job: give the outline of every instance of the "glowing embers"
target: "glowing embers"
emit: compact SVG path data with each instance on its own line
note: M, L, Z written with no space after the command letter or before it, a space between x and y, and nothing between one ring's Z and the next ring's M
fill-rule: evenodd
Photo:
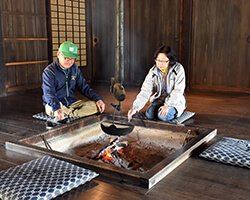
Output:
M125 141L121 142L119 141L119 137L118 137L113 140L106 146L99 151L96 156L93 157L94 160L101 160L106 163L110 163L116 166L121 167L128 169L129 167L129 163L123 158L124 156L123 149L128 146L128 142Z

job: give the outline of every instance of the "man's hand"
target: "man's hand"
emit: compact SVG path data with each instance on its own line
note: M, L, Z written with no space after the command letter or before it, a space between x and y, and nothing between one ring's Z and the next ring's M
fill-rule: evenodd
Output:
M61 108L57 110L54 112L54 115L58 121L65 119L64 118L64 114Z
M128 122L130 122L132 118L132 117L136 112L136 110L132 109L131 108L128 112L127 117L128 115Z
M162 116L165 116L167 113L169 109L169 107L165 105L163 106L161 106L158 111L160 112L158 113Z
M96 105L100 113L103 113L105 109L105 105L103 101L102 100L98 100L96 103Z

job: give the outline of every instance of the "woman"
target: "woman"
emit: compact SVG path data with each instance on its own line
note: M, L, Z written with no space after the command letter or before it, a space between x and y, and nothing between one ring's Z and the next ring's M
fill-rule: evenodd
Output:
M170 121L179 116L183 113L186 107L186 100L184 95L185 85L185 72L183 66L178 62L175 54L173 50L168 46L164 45L157 49L154 55L155 64L149 71L144 81L140 92L133 103L132 108L128 112L128 120L130 121L135 113L140 111L144 107L146 103L150 100L150 105L147 109L145 114L148 119L159 119L163 121Z

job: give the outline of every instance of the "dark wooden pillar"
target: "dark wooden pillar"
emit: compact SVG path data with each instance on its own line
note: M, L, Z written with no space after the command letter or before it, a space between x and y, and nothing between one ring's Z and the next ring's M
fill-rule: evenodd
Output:
M91 0L86 0L85 2L86 8L85 13L86 11L86 50L87 66L84 70L85 79L86 77L88 80L92 80L93 74L93 43L95 43L96 42L93 37L93 35L92 28L93 30L92 23L92 4Z
M183 0L182 0L181 5L182 6L181 11L181 19L180 28L181 32L180 37L180 45L179 58L182 65L184 66L186 74L187 89L191 88L190 87L190 79L191 59L191 48L192 28L192 8L193 0L187 0L189 1Z
M1 15L0 20L0 96L1 96L5 95L5 68L3 58L4 60L3 51L3 41L2 26L2 20L1 22L2 16L2 10L0 10L0 17Z
M53 50L52 41L52 33L51 18L51 11L50 0L46 0L46 8L47 24L47 29L48 45L48 57L49 63L53 62L53 55L52 48Z

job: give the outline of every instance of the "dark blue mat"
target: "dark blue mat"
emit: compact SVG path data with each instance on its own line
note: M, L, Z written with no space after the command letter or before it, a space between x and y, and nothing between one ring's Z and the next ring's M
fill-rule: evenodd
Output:
M57 123L56 119L53 117L51 117L44 112L40 112L42 113L38 113L32 116L34 118L45 121L50 121L54 123ZM66 118L65 122L68 123L78 119L82 118L84 117L69 117L67 118Z
M200 154L199 156L204 158L218 162L221 162L226 164L237 165L243 167L245 167L250 168L250 141L246 140L243 140L234 138L224 137L218 142L212 145L207 149Z
M16 199L20 200L25 199L31 199L44 200L51 199L83 184L99 175L98 174L90 170L79 167L70 163L53 158L49 156L45 156L43 157L6 170L0 171L0 199L12 199Z
M183 114L175 119L174 119L171 121L169 122L176 124L181 124L188 120L192 118L195 114L194 112L186 111L184 111Z

